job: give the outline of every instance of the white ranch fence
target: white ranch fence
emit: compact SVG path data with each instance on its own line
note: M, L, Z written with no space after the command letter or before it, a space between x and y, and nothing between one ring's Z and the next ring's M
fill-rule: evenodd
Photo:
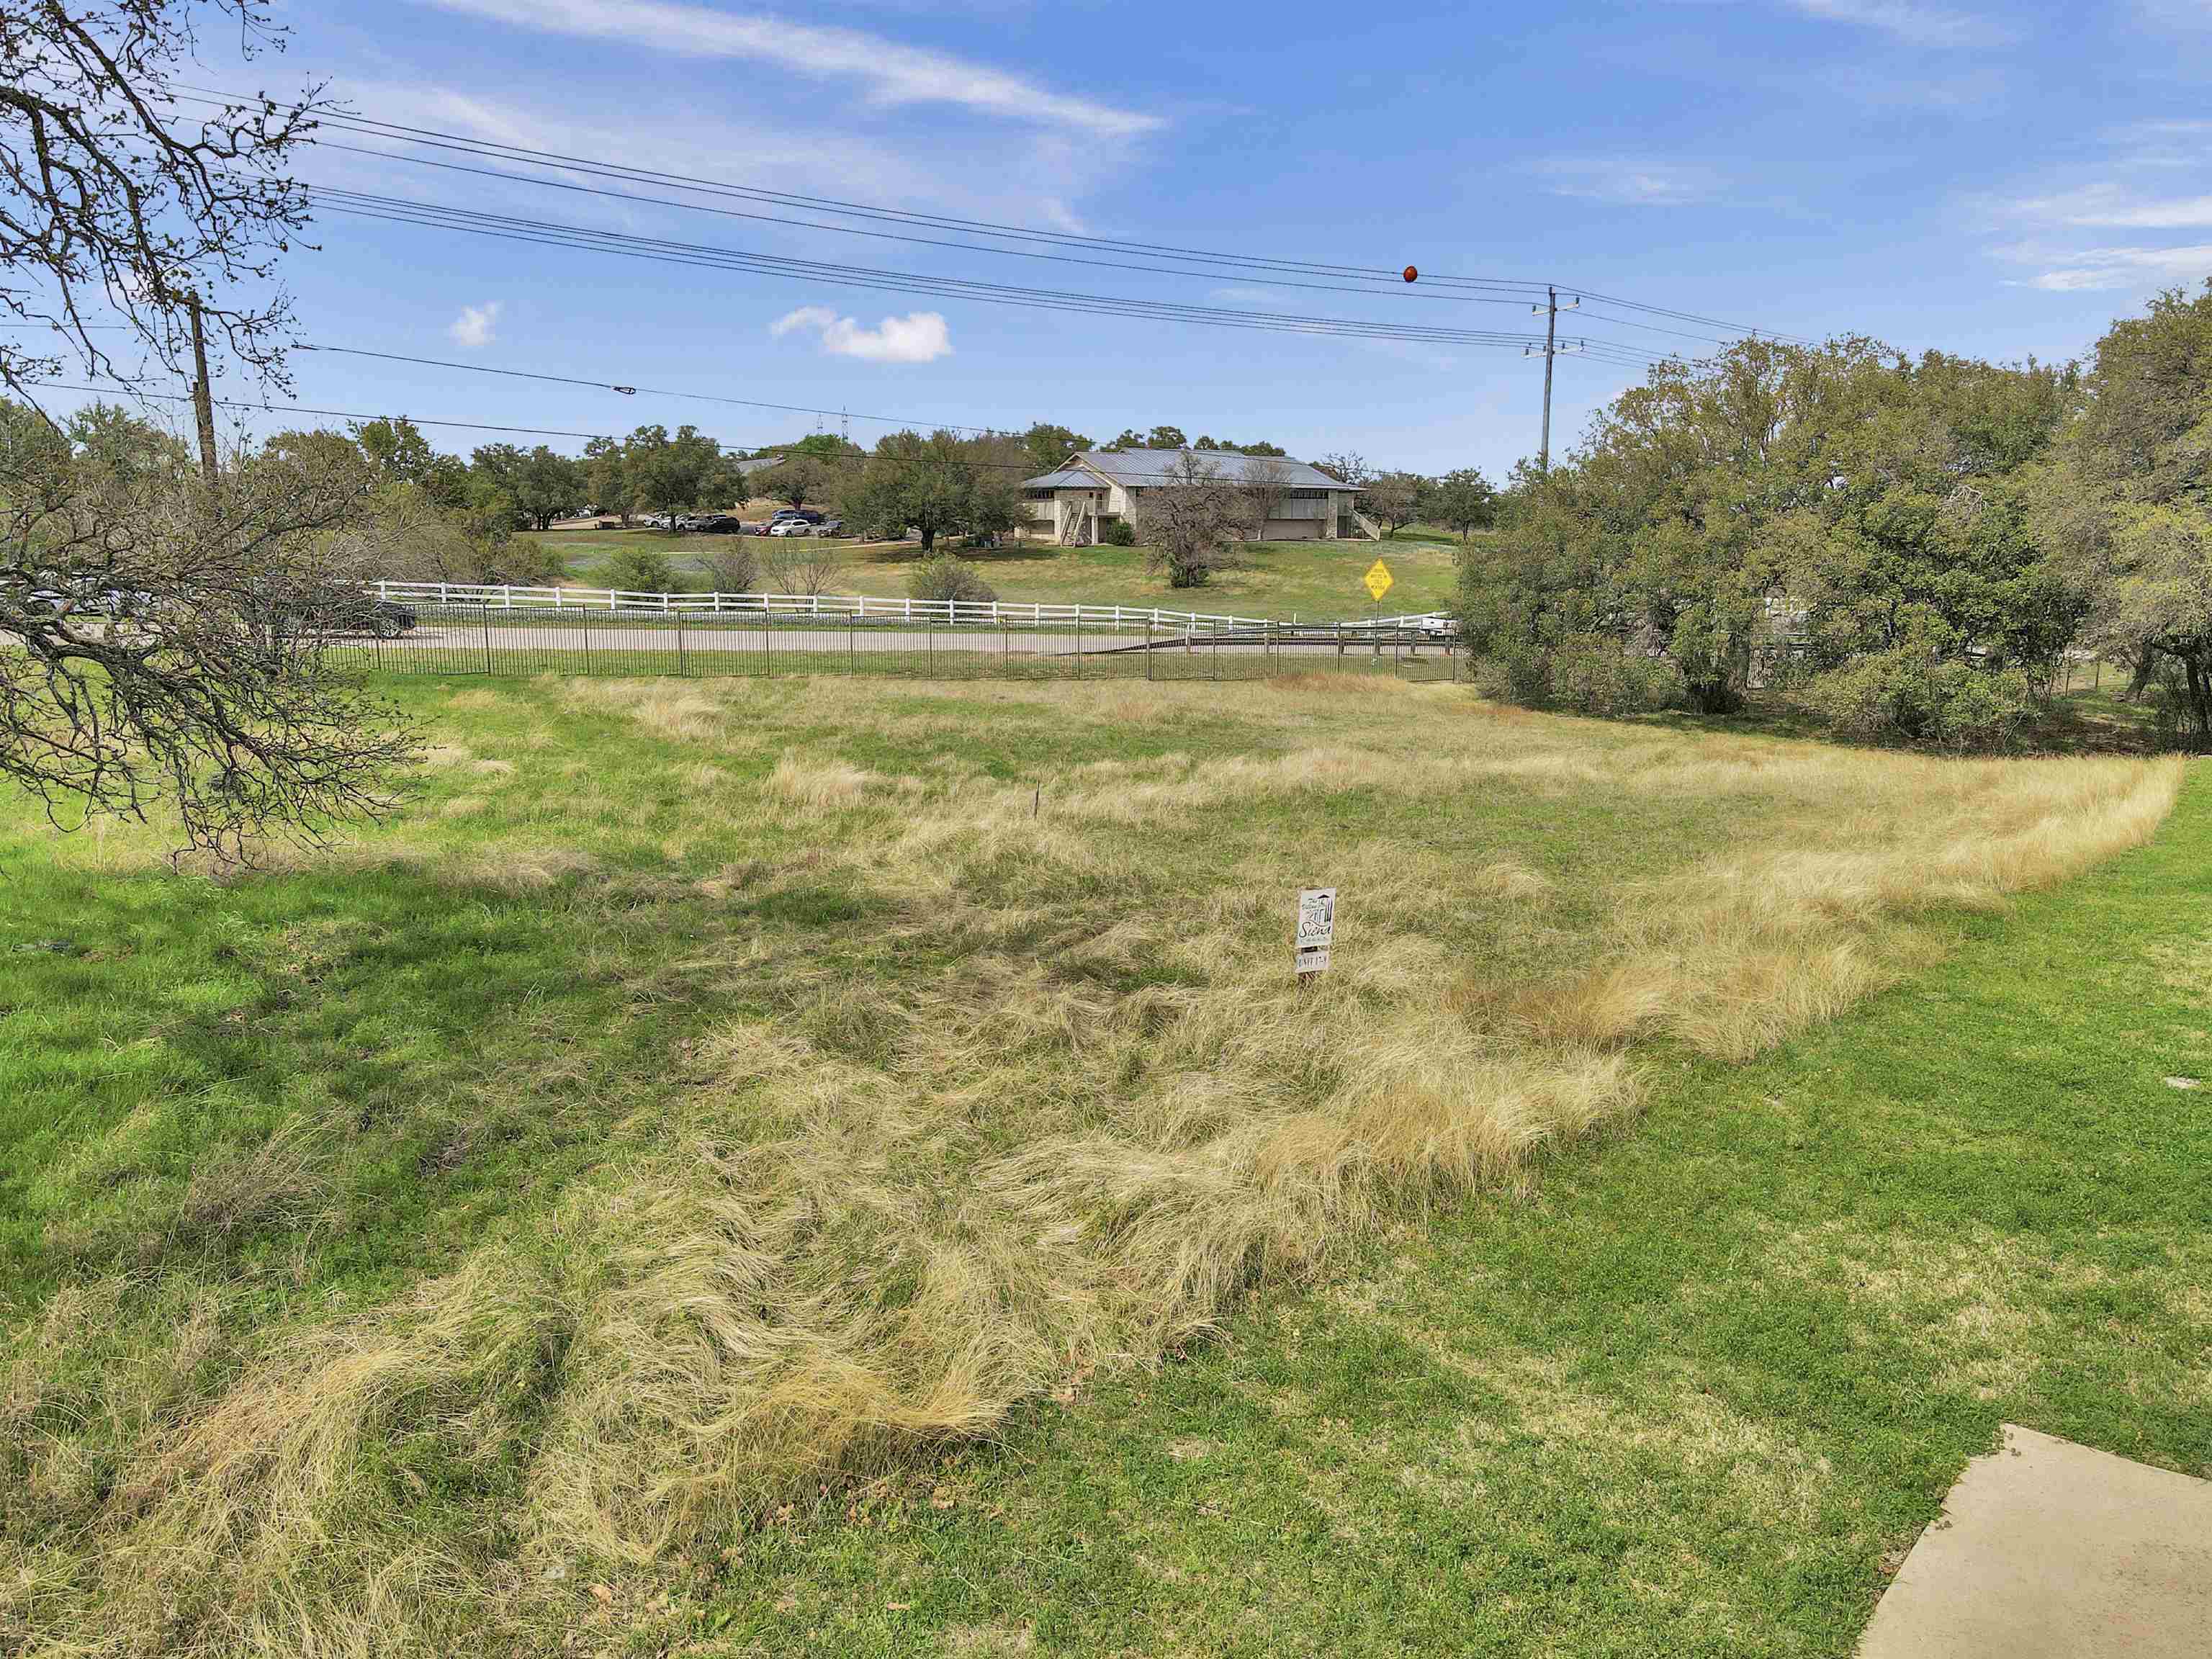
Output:
M888 599L859 595L665 592L496 585L379 580L372 586L378 599L407 605L483 605L494 609L571 609L647 614L749 613L774 617L872 619L985 626L1023 625L1122 629L1239 629L1268 628L1276 619L1119 605L1059 605ZM1349 631L1416 627L1439 619L1437 613L1414 613L1395 617L1347 618L1340 625Z

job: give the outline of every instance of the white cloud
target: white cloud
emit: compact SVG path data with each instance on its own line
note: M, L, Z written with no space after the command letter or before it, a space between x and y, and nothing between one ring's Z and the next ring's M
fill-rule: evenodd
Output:
M2100 247L2039 256L2051 266L2029 279L2026 285L2055 293L2193 284L2212 276L2212 243L2172 247L2124 246Z
M816 334L826 352L879 362L927 363L952 353L945 318L933 312L916 312L902 317L886 317L874 329L865 328L851 317L842 317L827 306L810 306L793 310L771 325L771 336L780 338L799 330Z
M1945 8L1916 3L1911 0L1784 0L1790 9L1813 18L1868 28L1887 34L1905 44L1926 47L1958 48L1997 45L2012 39L2011 32L1990 19Z
M464 306L459 314L448 328L448 335L457 344L468 349L478 349L493 343L495 337L495 327L502 307L500 301L490 301L481 306Z
M1073 128L1098 137L1131 137L1160 127L1160 118L1054 91L998 68L854 29L799 22L769 15L744 15L674 0L428 0L443 9L520 27L657 50L690 58L732 58L778 66L824 82L856 88L872 102L889 106L939 103L1035 124Z
M1722 194L1725 181L1712 169L1695 164L1635 157L1555 158L1540 163L1537 170L1549 179L1552 193L1567 197L1638 206L1679 206L1711 200Z
M2160 198L2136 195L2106 185L2094 185L2059 196L2026 199L2013 204L2016 212L2024 218L2075 227L2136 229L2185 229L2212 227L2212 194Z

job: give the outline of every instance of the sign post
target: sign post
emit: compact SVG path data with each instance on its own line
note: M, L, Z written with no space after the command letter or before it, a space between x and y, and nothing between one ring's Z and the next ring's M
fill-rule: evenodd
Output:
M1337 889L1305 889L1299 894L1294 942L1294 965L1302 991L1313 977L1330 967Z
M1384 595L1394 584L1394 577L1384 562L1379 556L1364 576L1364 583L1375 604L1375 612L1370 629L1370 643L1372 653L1379 656L1379 629L1381 602Z

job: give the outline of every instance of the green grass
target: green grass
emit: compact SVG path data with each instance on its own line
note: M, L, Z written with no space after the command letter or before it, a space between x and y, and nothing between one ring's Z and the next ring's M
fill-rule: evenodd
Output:
M924 1486L886 1491L857 1526L825 1516L763 1529L698 1620L726 1652L995 1652L1274 1654L1849 1655L1886 1579L1962 1468L2010 1420L2195 1475L2212 1475L2212 1109L2164 1079L2212 1072L2212 776L2202 769L2159 842L2002 917L1974 921L1950 961L1765 1060L1739 1069L1675 1058L1661 1062L1644 1120L1601 1146L1553 1160L1531 1194L1477 1205L1390 1239L1324 1291L1254 1299L1218 1344L1030 1412L999 1447L947 1457Z
M1240 685L398 679L387 685L432 744L404 813L346 848L216 881L169 870L150 834L55 836L21 809L0 835L0 1650L275 1650L547 1651L574 1630L586 1648L738 1651L1845 1651L1892 1549L2002 1415L2186 1468L2204 1465L2205 1113L2157 1079L2212 1067L2203 1039L2212 805L2200 781L2157 843L2003 915L1969 921L1925 897L1850 914L1862 860L1899 884L1978 837L2026 859L2087 790L2163 775L2132 762L1952 763L1492 709L1459 689L1345 676ZM973 1382L983 1443L856 1445L820 1474L760 1419L676 1454L650 1432L664 1393L740 1411L760 1398L755 1375L691 1376L680 1334L702 1312L878 1368L891 1401L940 1341L1075 1355L1043 1381ZM1521 1131L1573 1140L1540 1093L1559 1077L1611 1079L1600 1121L1633 1104L1623 1052L1644 1076L1645 1115L1548 1160L1517 1197L1518 1155L1367 1176L1346 1148L1339 1211L1296 1206L1313 1119L1480 1146L1495 1063L1522 1093ZM1727 988L1780 928L1814 977L1839 941L1905 985L1768 1059L1737 1067L1694 1057ZM684 1477L752 1436L768 1474L707 1491L702 1521L647 1565L623 1559L566 1504ZM1128 1158L1129 1190L1001 1213L1025 1151L1105 1146ZM1284 983L1288 896L1323 877L1346 891L1339 969L1307 997ZM1211 1194L1154 1241L1195 1288L1141 1255L1151 1168ZM732 1224L763 1230L698 1285L652 1277ZM1249 1127L1280 1135L1268 1183L1231 1179ZM1777 899L1748 936L1726 903L1745 869ZM1607 1012L1612 966L1669 991ZM195 1530L225 1453L235 1507ZM1253 1259L1212 1236L1225 1215L1251 1222ZM329 1355L375 1356L371 1385ZM980 1294L933 1315L945 1282Z
M1173 590L1164 575L1146 571L1143 548L1063 548L1040 540L995 550L962 550L1004 601L1126 605L1308 620L1354 619L1377 610L1361 584L1364 573L1378 556L1389 565L1395 582L1380 607L1382 615L1408 614L1449 605L1456 599L1455 540L1412 526L1393 539L1250 544L1246 568L1223 573L1201 590ZM595 586L605 561L626 544L641 544L668 555L679 570L696 580L720 538L670 537L659 531L552 532L539 538L561 550L572 581ZM903 598L920 550L915 544L836 545L842 568L834 586L839 592ZM749 539L747 545L758 554L765 544Z

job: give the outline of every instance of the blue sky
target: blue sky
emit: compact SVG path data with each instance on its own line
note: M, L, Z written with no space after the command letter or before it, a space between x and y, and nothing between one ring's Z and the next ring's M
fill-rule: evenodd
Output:
M782 190L1204 248L1562 283L1808 336L1848 332L1999 358L2073 356L2156 288L2212 272L2212 0L1996 8L1905 0L1685 0L1605 7L1089 3L817 3L770 15L732 0L301 0L289 53L242 68L207 33L210 79L276 88L315 73L368 116ZM1434 471L1471 462L1498 476L1536 445L1542 364L1502 350L1221 331L1162 322L1054 314L642 263L332 216L288 272L308 340L917 419L1016 427L1049 417L1101 436L1156 422ZM322 182L774 252L1211 303L1521 328L1529 319L1505 307L1267 290L1265 283L1034 265L662 210L623 208L352 155L318 154L301 171ZM807 419L312 356L298 364L300 403L592 431L686 421L747 447L812 429ZM1554 438L1564 445L1633 372L1571 358L1559 364ZM443 430L441 447L465 449L481 435Z

